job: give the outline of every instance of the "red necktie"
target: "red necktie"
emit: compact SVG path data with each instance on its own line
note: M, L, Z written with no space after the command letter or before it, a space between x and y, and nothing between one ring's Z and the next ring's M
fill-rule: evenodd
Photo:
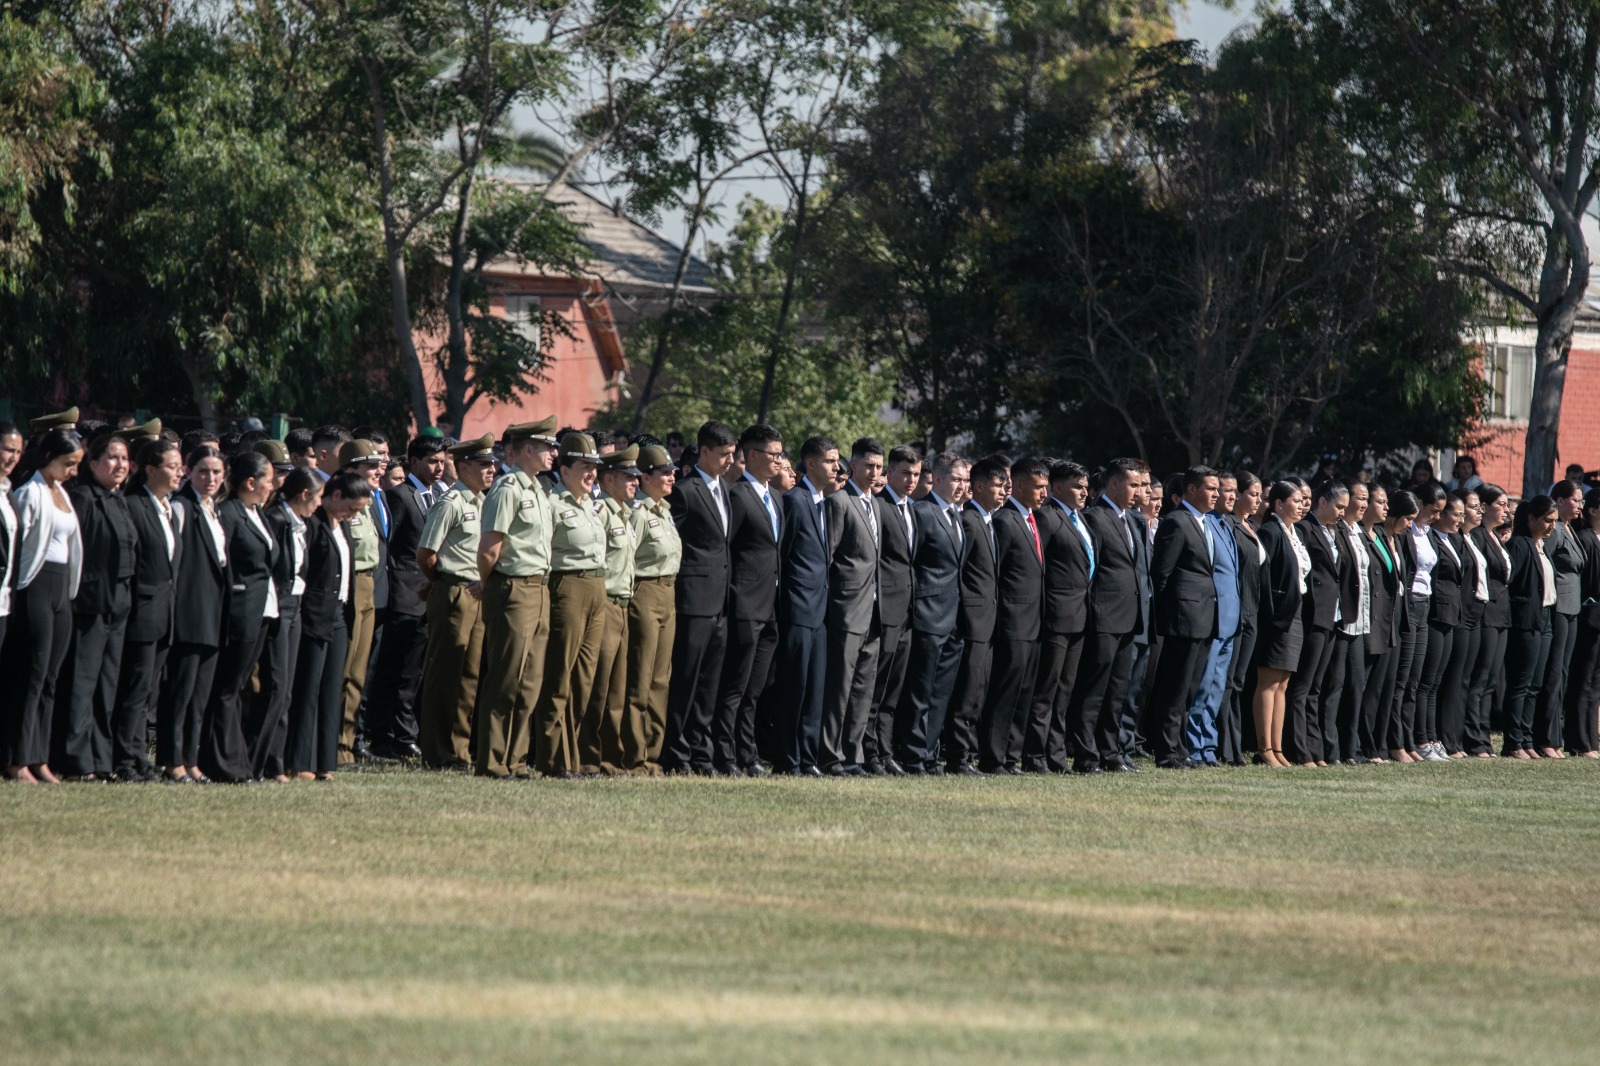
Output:
M1041 543L1037 529L1035 518L1032 512L1028 512L1025 516L1026 521L1032 535L1037 557L1040 562L1042 562L1042 548Z

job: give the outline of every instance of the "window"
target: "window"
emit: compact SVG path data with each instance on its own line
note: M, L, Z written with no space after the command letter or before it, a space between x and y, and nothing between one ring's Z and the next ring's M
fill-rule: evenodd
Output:
M1529 346L1495 344L1486 346L1485 372L1492 392L1489 402L1489 414L1497 418L1525 421L1530 417L1534 374L1534 349Z
M505 296L503 300L506 320L532 344L537 347L540 343L542 303L537 295Z

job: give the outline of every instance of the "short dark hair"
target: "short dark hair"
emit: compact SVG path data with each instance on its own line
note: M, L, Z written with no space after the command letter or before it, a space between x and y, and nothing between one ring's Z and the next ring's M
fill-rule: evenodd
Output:
M341 425L333 424L327 424L318 427L311 432L313 449L333 445L337 445L353 439L350 431Z
M1530 520L1535 517L1543 517L1556 509L1555 497L1541 494L1522 501L1518 506L1514 515L1514 535L1531 536Z
M1008 472L1006 464L997 456L989 456L979 460L972 465L969 476L974 485L995 480L1004 480Z
M1051 484L1073 480L1081 477L1087 479L1089 472L1080 464L1070 461L1058 461L1050 466L1049 477Z
M1125 478L1132 473L1142 473L1150 471L1149 465L1141 459L1124 457L1112 459L1105 464L1102 477L1102 483L1108 481L1113 477Z
M713 449L738 444L738 439L732 428L720 421L712 420L704 423L700 428L697 434L697 449Z
M590 430L589 434L594 443L597 451L601 448L610 445L614 445L618 443L615 434L611 431L600 429L602 430Z
M921 451L913 446L905 445L900 445L892 448L887 455L887 463L918 464L923 463L923 456Z
M1429 481L1411 490L1418 500L1420 506L1429 506L1443 502L1447 495L1446 490L1437 481Z
M285 435L284 443L286 450L291 454L306 454L314 450L313 436L311 431L303 427L291 430Z
M1025 478L1049 478L1049 467L1045 460L1039 458L1029 457L1015 462L1010 468L1010 472L1014 481L1019 481Z
M382 430L372 425L362 425L354 428L351 432L351 438L366 440L374 444L390 444L389 436Z
M970 465L967 459L957 453L950 451L945 451L934 454L932 461L932 470L935 475L942 473L947 474L951 472L956 465Z
M1342 480L1331 478L1323 481L1315 490L1313 496L1313 503L1318 504L1324 501L1335 502L1339 496L1348 497L1349 491Z
M183 435L180 444L182 453L186 457L201 445L215 445L219 443L216 434L202 429L190 430Z
M0 437L16 434L15 435L22 436L20 429L16 424L7 420L0 420Z
M347 471L332 475L324 485L325 497L337 494L346 499L367 499L371 497L372 491L366 477L352 472Z
M829 451L839 451L838 445L832 438L822 435L817 435L807 438L802 444L800 453L802 466L807 460L821 458Z
M1287 478L1273 483L1268 492L1267 501L1269 508L1284 500L1291 498L1300 491L1300 486Z
M428 436L413 438L407 446L407 460L417 460L429 458L437 454L444 449L443 438Z
M882 444L874 438L863 437L858 439L852 444L851 455L852 460L875 455L881 457L886 453Z
M1204 465L1195 465L1186 469L1182 476L1184 489L1203 486L1204 481L1208 478L1216 477L1220 480L1220 472L1214 468Z
M305 467L296 467L286 474L276 490L275 499L279 501L286 501L296 498L307 490L320 484L320 480L313 471Z
M1579 495L1580 487L1575 481L1565 479L1555 483L1548 494L1552 499L1559 500L1570 498Z
M782 444L783 440L781 433L771 426L763 423L757 423L747 427L739 437L738 446L741 451L747 450L752 446L762 447L774 443Z
M1420 511L1420 503L1415 493L1406 489L1400 489L1388 495L1388 512L1389 518L1416 516Z
M1507 495L1504 489L1496 485L1484 483L1475 490L1479 496L1480 503L1487 506L1495 503Z

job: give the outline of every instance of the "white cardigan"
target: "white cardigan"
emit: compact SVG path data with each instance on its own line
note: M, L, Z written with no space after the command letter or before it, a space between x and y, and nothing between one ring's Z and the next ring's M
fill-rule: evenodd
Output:
M18 556L15 568L18 589L26 588L37 576L43 566L54 523L71 521L72 529L69 544L69 598L77 596L83 561L83 544L75 510L67 499L68 512L64 513L55 506L50 489L41 473L35 473L31 479L12 493L12 501L18 517Z

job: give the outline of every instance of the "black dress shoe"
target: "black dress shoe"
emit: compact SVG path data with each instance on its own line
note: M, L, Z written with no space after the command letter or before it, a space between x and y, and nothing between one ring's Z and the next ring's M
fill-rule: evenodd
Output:
M946 771L945 766L935 763L924 767L926 774L930 776L946 776Z
M862 767L865 774L872 776L888 776L889 772L879 761L870 761Z
M802 767L800 772L802 776L813 778L820 778L826 776L820 768L814 765Z
M855 777L865 777L870 776L864 768L858 765L851 765L843 767L843 772L844 776Z
M1158 768L1169 770L1191 770L1195 768L1193 764L1187 760L1162 760L1156 764Z
M1082 776L1102 774L1105 771L1099 766L1086 766L1082 767L1076 767L1072 768L1071 773Z
M1107 772L1122 773L1139 773L1142 771L1130 761L1118 758L1108 761L1104 768Z
M745 776L754 778L771 776L773 771L764 764L758 762L742 769Z
M832 765L822 769L823 774L830 777L840 777L847 776L846 769L843 765Z
M721 768L717 768L713 770L713 776L731 778L743 778L745 775L743 770L736 766L728 766Z
M914 762L902 765L897 762L890 762L893 767L892 773L897 771L898 775L921 776L926 775L928 772L924 766L920 763Z
M969 763L959 763L949 768L949 773L954 775L963 776L989 776L988 774Z
M891 776L906 776L907 772L906 768L892 758L883 761L881 764L882 768Z

